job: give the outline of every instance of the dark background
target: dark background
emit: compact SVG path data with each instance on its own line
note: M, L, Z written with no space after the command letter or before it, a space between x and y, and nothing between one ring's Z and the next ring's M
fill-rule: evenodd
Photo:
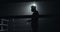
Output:
M0 14L1 16L10 15L31 15L31 12L29 13L30 10L28 10L29 8L27 10L27 6L30 5L29 1L24 1L26 2L22 1L23 2L19 1L21 2L11 1L7 1L9 2L5 1L3 2L2 0L0 7ZM56 15L56 12L60 13L56 10L59 8L56 7L60 4L56 2L58 1L41 1L39 2L37 1L38 10L40 14L49 14ZM31 2L31 1L30 0L30 2ZM57 4L58 4L58 5L57 6Z
M59 29L58 29L60 26L57 28L57 27L60 22L57 24L58 20L57 20L59 17L59 1L58 0L56 1L49 1L51 0L46 1L42 0L43 1L35 0L37 2L39 14L42 15L40 14L45 15L54 15L54 17L48 18L50 17L46 18L42 18L42 20L40 17L39 27L39 31L42 32L58 32ZM17 15L15 16L22 15L32 15L28 12L27 11L26 9L25 11L25 7L28 6L29 3L30 2L34 1L32 0L26 0L22 1L24 0L20 1L21 0L14 1L10 0L10 1L5 0L7 1L3 0L5 1L0 1L0 16L12 16ZM15 23L17 21L17 23L20 21L22 20L16 21L18 20L16 18ZM18 24L17 25L20 27ZM28 4L26 4L27 2ZM45 19L45 20L44 21L44 19ZM21 23L22 22L20 22L20 23ZM41 25L41 23L42 23L42 24Z

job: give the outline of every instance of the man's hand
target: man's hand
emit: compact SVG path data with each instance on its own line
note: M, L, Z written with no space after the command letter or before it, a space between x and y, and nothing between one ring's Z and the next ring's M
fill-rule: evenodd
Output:
M28 20L24 23L27 24L31 24L31 20Z
M31 20L27 20L27 22L31 22Z

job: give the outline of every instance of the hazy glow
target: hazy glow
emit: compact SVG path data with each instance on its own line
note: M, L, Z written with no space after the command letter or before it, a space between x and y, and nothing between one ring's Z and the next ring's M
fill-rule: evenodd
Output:
M30 3L30 7L33 6L37 6L36 3L32 3L31 5Z
M29 3L23 2L25 3L20 4L22 5L18 4L19 6L18 5L16 10L21 11L17 14L24 15L32 15L33 13L31 10L31 6L36 6L36 10L37 8L37 3L35 2L27 2ZM18 7L19 7L19 8L18 9Z
M35 2L31 2L29 6L29 10L31 11L31 6L36 6L36 10L37 8L37 3Z
M27 9L26 9L28 13L25 14L32 15L33 12L31 10L31 6L36 6L37 9L37 3L35 2L31 2L27 4L30 4L28 5L27 5Z
M32 3L32 6L36 6L35 2L33 5Z

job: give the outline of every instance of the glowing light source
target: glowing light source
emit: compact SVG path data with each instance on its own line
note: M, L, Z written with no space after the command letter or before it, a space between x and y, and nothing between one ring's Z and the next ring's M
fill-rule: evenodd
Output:
M32 6L36 6L36 4L32 4Z
M37 11L37 2L31 2L27 4L30 4L28 5L27 5L27 9L28 13L25 14L29 14L30 13L31 16L33 12L31 10L31 6L35 6Z

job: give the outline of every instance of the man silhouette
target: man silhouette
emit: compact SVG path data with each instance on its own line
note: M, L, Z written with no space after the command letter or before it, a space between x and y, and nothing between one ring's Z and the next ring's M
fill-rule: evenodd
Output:
M36 6L31 6L31 11L33 12L31 20L32 32L37 32L38 28L37 30L38 26L38 18L39 14L37 10L36 11Z
M31 22L32 32L37 32L38 28L37 30L38 26L38 18L39 14L37 10L36 11L36 6L31 6L31 10L33 13L30 21L29 19L28 22Z

